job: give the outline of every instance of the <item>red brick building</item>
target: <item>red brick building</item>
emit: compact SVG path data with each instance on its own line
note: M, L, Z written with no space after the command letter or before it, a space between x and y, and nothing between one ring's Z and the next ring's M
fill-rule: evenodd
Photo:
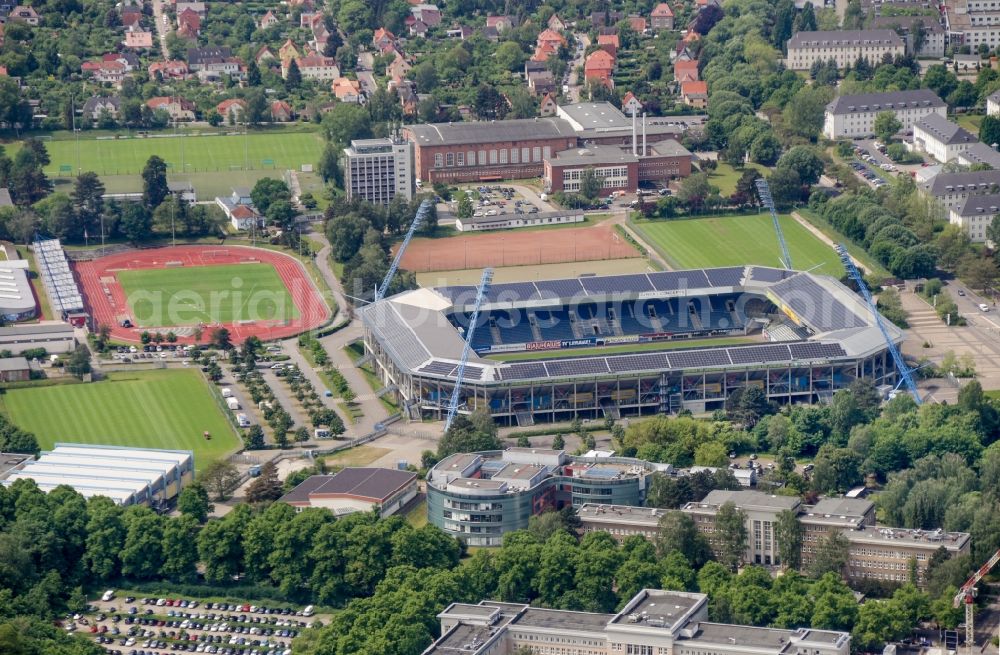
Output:
M423 183L444 182L449 183L539 177L543 171L543 161L557 151L577 147L577 135L567 121L557 118L539 118L488 122L450 123L412 125L404 127L405 137L414 143L415 177Z
M614 85L612 76L615 62L614 58L606 50L596 50L587 57L584 64L584 78L589 83L598 82L612 89Z
M549 192L579 192L581 178L585 170L592 169L603 182L602 190L609 193L615 191L635 192L641 182L665 183L672 179L686 177L691 174L692 154L674 140L664 140L649 146L645 150L640 146L634 155L630 149L609 145L570 149L555 153L554 157L546 158L542 186Z

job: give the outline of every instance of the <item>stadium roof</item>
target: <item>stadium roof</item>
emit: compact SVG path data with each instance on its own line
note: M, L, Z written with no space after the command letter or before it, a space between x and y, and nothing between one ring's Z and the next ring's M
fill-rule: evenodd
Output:
M10 475L1 483L8 485L21 478L32 479L44 491L49 491L60 485L69 485L84 497L107 496L119 504L130 504L145 497L146 492L181 469L193 468L193 454L189 451L183 451L56 443L54 449Z
M886 346L865 302L833 278L766 267L749 266L609 276L597 276L529 282L499 283L491 286L483 304L483 311L517 308L544 308L587 300L597 302L740 293L766 297L813 334L808 340L723 347L694 347L616 355L573 356L565 350L550 359L506 363L472 354L466 373L466 380L499 383L540 378L610 377L644 371L751 368L775 364L822 362L875 354ZM471 311L476 294L475 286L452 286L404 292L359 310L363 322L398 366L426 377L455 378L465 339L447 318L451 314ZM885 327L896 341L902 340L902 332L889 323Z
M576 136L572 127L568 122L558 118L537 118L512 120L444 123L411 125L406 128L413 137L413 141L420 146L436 146L549 139Z

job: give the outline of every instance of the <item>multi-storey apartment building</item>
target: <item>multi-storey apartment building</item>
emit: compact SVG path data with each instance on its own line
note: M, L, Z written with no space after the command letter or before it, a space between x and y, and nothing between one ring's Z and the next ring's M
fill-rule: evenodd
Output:
M928 89L849 95L844 95L836 98L826 106L823 133L828 139L855 138L874 135L874 124L876 115L890 110L901 123L904 130L912 128L915 123L933 112L946 117L947 105L934 92Z
M859 58L865 59L874 64L880 63L886 55L892 57L905 55L905 44L898 34L890 29L874 29L868 30L804 31L795 33L787 43L786 65L791 70L809 70L815 61L827 62L833 59L839 68L853 66Z
M994 218L1000 211L1000 194L988 194L984 195L971 195L960 205L949 209L949 222L960 227L969 237L973 242L982 243L987 242L987 230Z
M737 652L743 655L847 655L850 651L849 633L804 628L785 630L708 622L708 595L697 593L643 589L616 614L607 614L545 609L517 603L507 603L484 600L477 604L453 603L437 616L441 622L441 637L424 651L424 655L502 655L524 647L539 655L718 655Z
M970 196L1000 193L1000 170L989 170L954 173L940 173L924 184L920 185L921 190L940 203L948 210L960 208Z
M388 205L395 197L400 196L408 200L412 199L414 189L413 144L400 138L381 138L375 139L354 140L349 147L344 149L344 167L345 189L349 199L360 198L376 204Z
M971 145L979 142L978 138L957 124L936 113L931 113L926 116L916 123L913 128L913 148L929 155L939 162L944 163L950 162Z

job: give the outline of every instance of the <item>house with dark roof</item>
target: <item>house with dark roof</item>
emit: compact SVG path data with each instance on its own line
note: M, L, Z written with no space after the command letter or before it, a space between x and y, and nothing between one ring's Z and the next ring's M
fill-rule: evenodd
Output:
M114 119L118 118L121 105L121 99L117 96L95 96L90 98L85 102L81 111L83 120L96 123L102 116L106 114Z
M974 171L954 173L939 173L927 182L918 185L919 189L948 209L953 209L961 206L969 196L980 195L990 195L1000 193L1000 170L988 170L986 171Z
M924 117L913 126L913 139L910 145L913 150L925 153L941 163L946 163L954 159L971 145L979 142L978 138L963 128L937 113L931 113Z
M891 111L902 124L902 129L907 130L930 113L937 113L945 118L948 106L931 89L918 89L914 90L843 95L836 98L825 107L823 135L830 139L865 137L873 135L875 118L879 113Z
M309 507L320 507L328 509L338 516L358 512L377 511L382 518L395 514L417 496L417 477L415 473L403 470L380 468L346 468L333 475L315 475L308 478L282 497L279 501L294 506L297 511Z
M971 195L959 206L952 208L949 212L949 222L960 227L974 243L985 243L988 239L987 231L993 220L1000 212L1000 194L991 193L982 195Z

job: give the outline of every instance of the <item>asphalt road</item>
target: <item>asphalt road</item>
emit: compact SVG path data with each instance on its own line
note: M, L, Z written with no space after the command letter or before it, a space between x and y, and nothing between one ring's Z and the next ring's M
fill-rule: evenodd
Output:
M374 55L369 52L361 52L358 57L356 73L363 92L367 95L373 94L377 88L377 84L373 74Z

